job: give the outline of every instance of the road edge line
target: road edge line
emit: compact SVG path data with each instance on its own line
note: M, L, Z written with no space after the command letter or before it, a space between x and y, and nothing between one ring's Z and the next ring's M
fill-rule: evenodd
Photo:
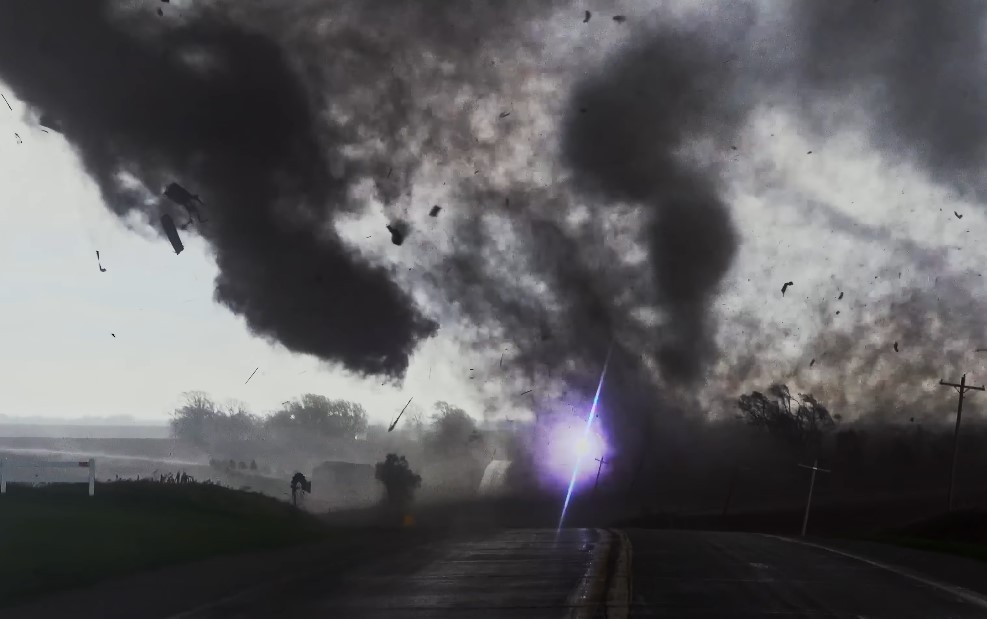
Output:
M605 593L607 570L610 552L614 537L610 531L599 529L595 529L599 537L594 546L593 556L578 585L569 595L566 600L566 605L568 609L567 617L571 619L587 619L598 616L597 610L606 602L604 597Z
M987 597L965 588L935 580L921 575L909 570L867 558L858 555L819 544L771 534L762 534L763 536L791 543L795 543L820 549L858 561L915 581L927 586L956 596L965 601L987 611Z

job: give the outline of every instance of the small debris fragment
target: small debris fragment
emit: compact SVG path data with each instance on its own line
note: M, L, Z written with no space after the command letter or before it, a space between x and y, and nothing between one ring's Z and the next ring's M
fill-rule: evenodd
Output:
M113 338L117 338L116 337L115 333L111 333L111 335Z
M738 147L734 145L732 145L731 148L732 150L737 151L738 149Z
M979 348L974 351L976 352L987 352L987 348Z
M499 118L503 119L510 116L511 114L511 112L509 111L507 112L503 112L499 114Z
M838 297L838 300L842 300L844 295L845 294L841 291Z
M523 396L533 392L533 389L530 389L520 394L520 396Z
M170 215L166 214L161 216L161 223L166 235L174 248L176 255L180 254L184 248L173 219Z
M784 283L782 288L781 291L783 295L784 296L787 290L787 288L794 285L794 282L790 281L785 283Z
M963 215L958 213L959 212L954 211L954 215L955 215L957 219L962 219L963 217Z
M840 311L836 311L836 315L840 315L841 312Z
M893 347L895 352L899 352L899 348L897 340L895 343L894 341Z
M587 10L586 10L584 14L584 18L583 23L588 23L591 19L592 15L591 11Z
M247 384L253 377L259 369L259 367L257 367L251 374L245 382L244 384Z
M10 111L12 111L12 108L9 103L6 99L4 95L0 94L0 97L2 97L4 102L7 106Z
M15 132L14 135L17 140L17 144L22 144L23 142L23 141L19 135L19 134Z
M811 150L807 152L807 155L810 155L814 152L812 151Z
M626 16L622 15L616 15L612 18L614 22L620 23L624 23L627 19Z
M387 224L386 229L390 232L393 245L401 246L406 238L408 231L407 224L401 221L397 221L392 224Z
M98 249L96 252L98 268L101 273L104 273L108 270L103 267L100 262L100 253Z
M816 360L814 357L810 362L810 368L815 365Z
M430 218L431 217L437 217L443 208L437 205L434 205L431 209L429 213Z

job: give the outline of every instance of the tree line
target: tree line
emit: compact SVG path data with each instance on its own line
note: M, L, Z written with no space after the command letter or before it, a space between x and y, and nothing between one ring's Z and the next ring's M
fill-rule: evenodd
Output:
M332 399L322 395L306 394L294 400L284 402L279 409L266 416L253 414L241 403L218 404L207 395L200 392L185 393L185 403L175 410L170 421L171 434L176 438L204 448L217 442L233 442L259 440L279 436L295 434L324 439L353 439L365 433L368 427L366 411L360 404L340 399Z

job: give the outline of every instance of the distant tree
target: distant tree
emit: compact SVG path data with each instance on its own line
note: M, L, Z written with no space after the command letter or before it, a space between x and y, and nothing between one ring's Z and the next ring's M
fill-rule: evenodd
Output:
M247 464L243 461L239 461L237 464L237 468L241 470L245 470L247 468Z
M386 455L385 460L375 465L375 478L384 485L388 504L396 508L403 508L410 504L415 491L421 484L421 477L412 471L405 457L392 453Z
M796 397L792 396L787 386L782 384L776 384L769 387L767 395L755 391L750 394L740 396L738 406L747 422L751 425L764 428L773 435L777 436L793 446L818 448L822 435L835 427L839 417L830 414L829 410L810 394L800 394Z
M482 436L477 428L476 421L462 409L441 401L436 403L435 407L438 412L433 418L431 426L426 436L426 442L432 450L442 455L462 454L467 451L474 445L482 442Z
M362 405L341 399L330 399L324 396L313 394L306 394L297 400L285 403L283 407L268 418L265 423L269 428L279 430L293 430L327 438L353 438L367 431L367 415Z
M207 444L214 429L218 418L220 414L215 403L204 392L188 392L183 394L185 403L173 412L170 422L170 429L173 437L201 446Z
M244 403L237 401L231 401L226 404L217 421L215 430L216 438L228 441L242 441L255 440L262 437L262 421L257 415L251 414Z
M257 471L258 467L256 461L257 460L252 459L250 463L250 470L255 471Z
M236 464L235 460L231 459L230 459L228 463L228 468L230 469L234 469L236 468Z
M189 392L184 395L185 403L173 412L170 424L172 436L199 446L204 446L223 441L243 441L258 438L261 425L258 417L251 414L242 402L229 402L223 410L203 392Z

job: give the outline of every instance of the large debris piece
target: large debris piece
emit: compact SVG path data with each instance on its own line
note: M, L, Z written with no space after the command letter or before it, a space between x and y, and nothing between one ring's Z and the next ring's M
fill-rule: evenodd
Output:
M163 228L177 255L183 251L184 247L173 219L170 215L164 214L161 218L162 229Z

